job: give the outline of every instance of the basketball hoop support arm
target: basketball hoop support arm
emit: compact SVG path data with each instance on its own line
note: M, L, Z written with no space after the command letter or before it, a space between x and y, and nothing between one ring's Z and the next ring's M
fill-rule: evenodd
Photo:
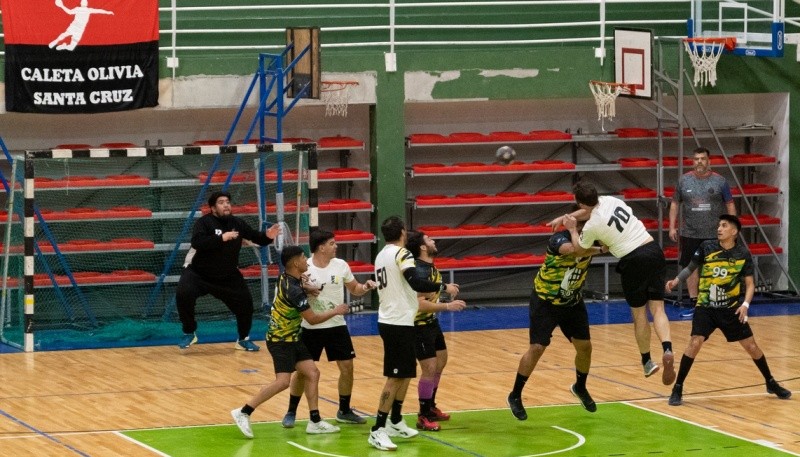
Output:
M600 30L600 40L599 47L594 49L595 57L596 58L600 59L600 64L602 67L606 55L605 40L606 11L605 4L605 0L601 0L599 6Z

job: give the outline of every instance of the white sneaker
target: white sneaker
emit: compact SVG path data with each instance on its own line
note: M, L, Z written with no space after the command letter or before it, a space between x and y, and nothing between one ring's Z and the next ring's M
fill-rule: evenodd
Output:
M253 433L251 429L250 422L250 416L242 412L241 408L237 408L231 411L231 415L235 423L238 427L244 436L248 438L253 438Z
M323 420L315 423L309 420L306 429L306 433L311 434L321 434L336 433L340 432L340 428L337 426L328 423Z
M397 449L397 447L391 440L388 435L386 428L378 428L380 429L371 432L368 439L368 443L374 447L380 450L385 451L393 451Z
M393 423L389 419L386 429L388 435L393 437L397 437L410 438L418 435L418 431L407 426L403 420L397 423Z

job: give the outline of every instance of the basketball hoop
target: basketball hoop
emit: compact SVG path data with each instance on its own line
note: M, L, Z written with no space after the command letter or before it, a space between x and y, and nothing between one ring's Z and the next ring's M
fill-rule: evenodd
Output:
M694 70L694 86L700 85L705 86L709 84L715 86L717 78L716 67L723 50L732 51L736 45L736 37L696 37L683 39L685 48L691 59Z
M635 84L615 83L591 80L589 85L596 103L598 114L598 120L604 121L607 118L612 120L615 115L615 101L618 96L623 93L630 95L635 95Z
M326 107L325 116L339 116L346 117L350 96L350 88L358 85L358 81L321 81L321 100L325 103Z

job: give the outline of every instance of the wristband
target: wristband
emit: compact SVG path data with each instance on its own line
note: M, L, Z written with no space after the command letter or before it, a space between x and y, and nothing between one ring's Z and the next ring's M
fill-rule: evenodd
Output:
M744 301L741 305L741 307L745 307L743 308L749 309L750 304L748 303L750 302Z

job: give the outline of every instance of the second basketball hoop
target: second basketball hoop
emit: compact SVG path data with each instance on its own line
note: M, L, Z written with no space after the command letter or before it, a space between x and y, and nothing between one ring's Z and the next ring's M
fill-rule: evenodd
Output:
M351 95L350 91L360 84L356 81L321 81L321 100L324 102L326 107L325 116L339 116L346 117L349 103Z

